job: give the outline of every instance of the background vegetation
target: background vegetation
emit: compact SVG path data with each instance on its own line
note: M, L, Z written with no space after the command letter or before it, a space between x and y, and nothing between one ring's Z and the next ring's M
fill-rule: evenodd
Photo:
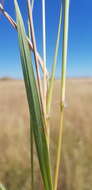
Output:
M92 127L92 108L91 104L92 94L92 79L81 79L67 79L66 104L64 124L63 150L62 166L60 170L60 178L58 186L58 190L61 190L61 186L63 190L91 190L92 186ZM24 86L23 81L4 79L6 80L0 80L0 143L0 182L5 185L7 190L31 190L30 183L31 179L30 175L31 171L30 165L30 161L29 126L29 119L28 108ZM60 80L55 81L53 101L51 115L51 121L51 155L53 162L53 168L55 165L54 161L55 151L57 147L56 141L58 137L59 115L59 106L60 102L58 102L60 95ZM35 173L35 188L38 188L38 183L41 190L41 180L38 163L35 150L34 151L35 157L34 161Z

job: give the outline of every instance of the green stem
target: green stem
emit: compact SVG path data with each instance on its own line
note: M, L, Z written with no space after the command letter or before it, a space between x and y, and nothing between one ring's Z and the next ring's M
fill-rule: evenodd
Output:
M63 128L63 123L64 111L65 95L66 79L66 71L67 61L67 57L68 41L68 27L69 21L68 23L69 17L69 0L64 0L64 25L63 40L63 46L62 61L62 73L61 88L61 109L60 124L59 138L58 142L57 157L56 166L55 175L54 186L54 190L57 190L58 184L59 169L60 167L61 154L62 146Z
M52 67L51 78L49 84L48 92L47 99L47 114L51 113L50 112L51 105L52 99L53 89L54 85L54 81L56 68L58 53L60 39L60 35L62 20L62 6L61 4L60 16L58 30L57 38L55 50L54 57L54 61Z
M54 57L54 61L52 67L52 73L49 85L47 96L47 105L46 110L48 119L47 117L47 121L48 133L48 144L50 144L50 115L49 117L51 105L52 99L53 90L54 84L54 80L56 68L58 53L59 46L60 36L61 27L62 19L62 5L61 7L60 16L58 30L57 39L56 44Z

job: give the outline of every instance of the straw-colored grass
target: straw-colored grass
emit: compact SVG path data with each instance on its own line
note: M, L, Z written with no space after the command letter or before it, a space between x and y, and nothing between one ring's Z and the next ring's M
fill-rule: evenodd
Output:
M92 184L92 136L92 108L91 104L92 94L92 79L67 79L67 88L66 95L67 93L66 101L67 107L65 110L65 123L63 143L63 160L62 169L60 169L60 175L58 185L58 189L61 190L61 186L63 190L85 190L83 189L91 190ZM29 137L30 139L29 130L29 120L28 107L27 103L25 90L23 81L11 80L1 80L0 83L0 127L1 131L0 136L0 183L4 184L7 190L26 190L24 189L30 190L30 185L31 181L30 176L30 152ZM60 96L60 81L55 81L53 101L52 105L51 118L51 144L51 155L53 163L53 168L55 165L55 152L58 135L59 113L59 102L58 100ZM35 187L41 189L41 179L40 177L38 163L35 150L34 151L34 159L35 181ZM21 104L21 106L18 105Z

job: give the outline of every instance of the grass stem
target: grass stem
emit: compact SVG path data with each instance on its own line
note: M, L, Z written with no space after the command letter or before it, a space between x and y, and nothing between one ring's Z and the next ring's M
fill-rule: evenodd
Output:
M33 19L32 14L32 10L30 0L26 1L28 2L28 9L29 19L30 29L32 42L34 51L34 56L36 69L37 77L38 88L40 101L44 111L44 104L43 100L42 87L40 75L39 70L39 66L37 57L36 53L37 51L36 47L36 43L34 31Z
M47 82L45 69L46 65L46 29L45 16L45 0L42 0L42 21L43 25L42 23L43 29L43 53L44 67L43 79L43 83L44 95L44 102L45 114L46 112L46 101L47 87Z
M42 0L42 22L43 36L43 55L44 65L43 80L43 92L44 102L44 106L45 116L47 115L46 109L46 105L47 93L47 82L46 69L45 71L46 65L46 25L45 10L45 0ZM48 121L47 117L45 117L46 122L47 139L48 148L49 150L49 128Z
M49 82L48 90L47 97L47 103L46 110L48 117L47 121L48 131L48 143L50 143L50 113L52 98L54 83L54 81L56 68L58 53L59 46L60 36L61 27L62 19L62 7L61 5L60 16L58 30L57 38L56 43L55 52L54 57L54 61L52 67L51 78Z
M58 53L60 39L60 35L62 20L62 4L61 6L60 15L59 22L58 31L56 44L54 56L54 59L52 67L51 78L49 82L48 92L47 99L47 112L49 116L50 113L52 99L53 90L54 84L55 74L57 61Z
M64 24L63 39L63 45L62 60L62 73L61 88L61 106L60 104L61 109L60 124L59 136L57 153L56 167L55 174L54 186L54 190L57 190L58 182L59 173L60 165L61 154L62 146L63 129L63 125L64 111L65 95L66 79L66 71L67 61L67 57L68 41L68 33L69 17L69 0L62 1L64 2Z

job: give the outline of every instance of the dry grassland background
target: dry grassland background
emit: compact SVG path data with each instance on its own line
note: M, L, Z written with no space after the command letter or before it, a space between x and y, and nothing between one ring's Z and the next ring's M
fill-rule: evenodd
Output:
M63 155L62 164L60 171L60 178L58 186L58 190L92 190L92 78L87 78L89 79L83 78L78 79L67 79L66 103L64 123L63 151ZM4 184L7 190L30 190L30 148L29 141L30 137L29 128L29 123L28 108L24 86L23 81L19 80L0 80L0 183ZM60 81L56 80L55 82L53 99L51 115L50 114L51 122L51 156L53 167L55 169L55 158L57 146L58 133L59 121L59 113L60 91ZM36 156L36 152L34 150L35 184L35 189L42 190L41 185L41 180Z

